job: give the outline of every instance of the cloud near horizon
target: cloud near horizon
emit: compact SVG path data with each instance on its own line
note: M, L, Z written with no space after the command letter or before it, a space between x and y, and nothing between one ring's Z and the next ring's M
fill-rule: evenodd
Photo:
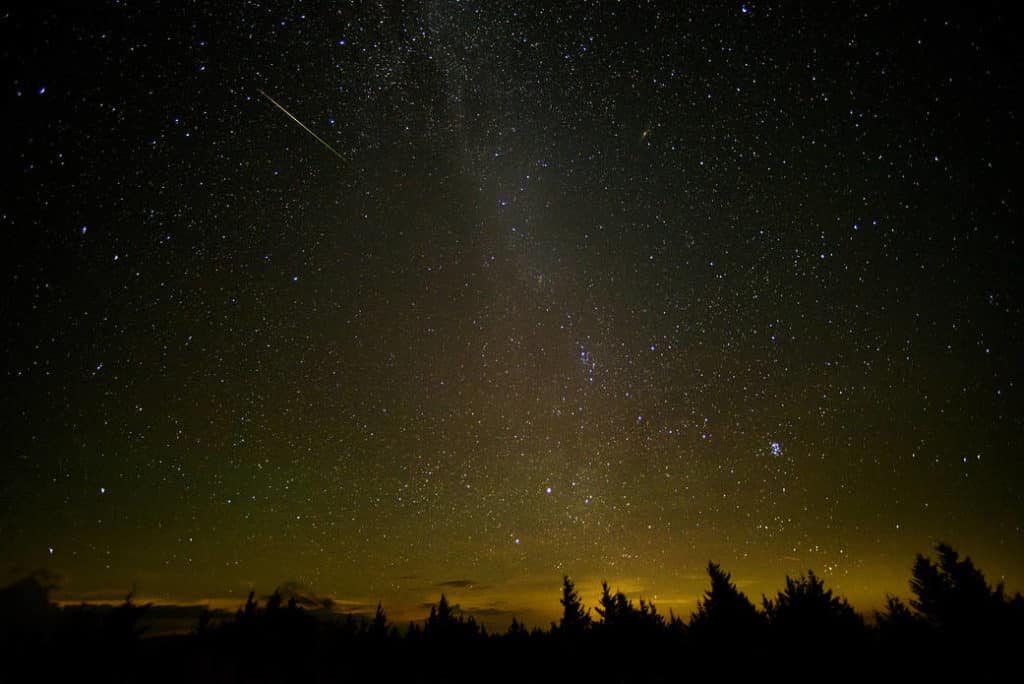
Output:
M480 585L472 579L458 579L454 580L450 580L437 583L433 586L436 588L471 588L484 589L485 587Z

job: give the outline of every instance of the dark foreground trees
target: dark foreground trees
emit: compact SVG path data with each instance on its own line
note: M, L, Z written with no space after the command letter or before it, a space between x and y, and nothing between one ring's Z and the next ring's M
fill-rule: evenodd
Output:
M706 643L715 642L729 639L745 645L762 637L766 623L763 615L758 612L753 604L732 582L731 575L714 562L709 562L707 570L710 580L710 588L704 595L690 621L690 632L696 638Z
M876 614L878 629L883 639L890 644L920 645L926 642L946 648L975 651L983 649L1018 648L1024 641L1024 598L1018 593L1011 599L1006 598L1004 586L1000 583L993 588L968 556L963 558L949 544L939 543L934 547L938 558L934 561L921 554L917 555L912 570L910 589L913 596L907 604L895 597L888 597L886 609Z
M780 641L798 640L819 649L829 649L836 646L846 647L853 643L860 643L864 635L864 622L845 599L834 595L811 570L805 575L797 578L785 577L785 587L774 600L763 598L764 614L775 638Z
M204 613L191 635L143 638L148 607L135 604L130 597L117 608L58 608L48 599L52 586L32 577L0 590L0 614L8 674L27 667L28 675L10 679L82 679L99 675L113 681L472 681L522 682L527 681L675 681L695 676L769 676L783 673L788 679L875 677L879 672L944 676L951 665L970 666L979 677L995 662L989 652L1014 653L1021 643L1024 603L1019 594L1008 600L1002 586L991 587L971 561L944 544L936 547L936 560L918 555L912 570L909 603L895 598L868 624L814 572L785 579L785 586L758 609L718 564L708 563L709 585L688 623L673 614L667 620L650 601L634 599L604 583L593 617L570 577L562 577L561 617L548 631L528 630L516 619L504 635L492 635L443 594L425 619L402 630L390 622L381 604L365 616L338 616L327 610L311 611L279 590L260 600L253 592L235 615Z
M591 618L589 609L585 609L579 594L569 576L565 575L563 579L562 597L560 600L563 610L561 619L557 625L552 622L552 632L559 633L565 636L579 637L591 627Z

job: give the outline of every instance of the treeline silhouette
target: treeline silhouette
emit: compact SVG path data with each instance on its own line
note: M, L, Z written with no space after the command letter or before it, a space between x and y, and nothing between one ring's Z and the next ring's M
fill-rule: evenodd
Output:
M912 569L910 602L889 596L885 608L866 620L813 573L789 578L774 597L762 597L760 609L735 585L729 573L713 562L707 565L710 584L690 618L660 613L654 604L641 599L636 603L604 582L598 604L588 609L570 576L563 577L560 619L547 629L528 629L515 618L505 633L491 635L481 623L453 608L443 593L425 620L400 627L390 621L379 603L374 617L335 616L325 619L277 590L260 604L253 592L233 617L203 611L190 634L145 638L147 605L137 605L130 594L121 605L103 610L88 605L60 608L48 600L54 585L42 576L26 577L0 591L0 635L5 671L38 680L102 678L107 681L391 681L414 682L497 681L517 682L560 681L670 682L701 676L759 676L838 679L948 676L959 668L967 668L976 677L1008 667L1018 671L1016 650L1024 643L1024 600L1019 593L1007 598L1001 584L993 588L972 561L945 544L936 545L936 560L918 554Z

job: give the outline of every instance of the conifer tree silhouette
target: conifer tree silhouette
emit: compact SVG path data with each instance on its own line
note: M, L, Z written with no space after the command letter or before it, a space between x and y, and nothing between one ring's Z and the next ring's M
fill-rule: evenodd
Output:
M236 622L240 624L251 623L255 620L258 609L258 604L255 598L255 591L251 590L248 595L244 608L240 608L236 614Z
M626 621L627 614L630 607L628 600L622 592L617 592L613 595L606 580L602 582L602 593L596 610L602 619L602 627L606 629L614 629L623 627Z
M454 620L450 606L445 594L442 592L439 602L436 606L432 606L426 623L425 632L440 636L446 636L451 633Z
M698 604L698 609L691 619L690 628L694 635L704 638L715 638L727 636L731 638L746 639L752 638L762 626L764 620L753 604L735 585L731 580L731 575L714 562L709 562L707 570L712 585Z
M910 587L914 597L909 602L917 618L943 643L976 652L981 648L1016 647L1024 637L1024 601L1018 593L1011 601L1006 599L1004 586L1000 583L993 589L969 557L960 558L959 553L946 543L938 543L935 548L938 558L936 563L918 553L913 567Z
M513 617L512 621L505 635L507 639L516 640L520 641L529 638L529 633L525 626L518 621L516 617Z
M374 618L371 628L371 633L380 638L387 636L388 632L388 623L386 614L380 601L378 601Z
M824 588L824 583L810 569L805 577L792 578L787 575L785 589L779 592L775 601L763 598L764 610L768 621L777 636L801 638L814 642L832 641L836 643L859 636L863 630L863 621L845 599L833 595L833 590Z
M564 634L573 635L578 635L590 628L591 620L589 609L584 609L580 596L568 575L563 575L562 597L559 601L563 608L562 618L557 626L558 631Z
M280 609L283 601L283 597L279 589L276 589L268 598L264 609L266 614L274 614Z
M637 637L658 632L664 627L664 617L657 613L655 605L642 599L638 610L622 591L612 594L606 581L602 583L602 593L596 610L602 619L600 626L602 631L633 637Z
M949 544L937 543L938 563L934 562L918 553L912 572L911 590L915 597L909 602L926 623L936 628L950 630L967 630L979 628L996 619L1000 608L1006 603L1002 584L994 590L988 585L982 572L976 568L969 557L960 560L959 554Z

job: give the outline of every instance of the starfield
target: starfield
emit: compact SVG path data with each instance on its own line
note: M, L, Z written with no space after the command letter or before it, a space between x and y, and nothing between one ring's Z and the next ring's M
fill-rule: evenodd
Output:
M946 624L1000 644L1024 581L1021 233L1020 10L1011 4L415 1L405 2L105 2L21 5L0 12L6 138L0 211L4 380L0 400L0 586L6 585L5 634L35 635L31 652L105 652L107 619L122 625L134 652L179 642L220 655L178 659L209 679L267 651L278 629L308 635L298 661L335 662L335 643L362 644L382 605L384 663L404 662L408 676L495 678L502 667L472 668L516 621L534 655L493 657L546 664L571 642L590 667L574 676L641 678L600 658L632 660L627 642L657 646L655 671L673 679L707 654L695 623L716 585L709 560L755 610L733 635L770 662L793 644L777 618L785 592L829 594L856 618L845 652L878 653L884 614L904 625L893 650L956 652ZM951 614L916 591L921 555L951 587L973 586ZM567 576L593 621L580 638L554 637ZM430 609L492 636L463 642L427 637ZM607 598L631 626L619 635L596 611ZM14 628L41 613L42 631Z

